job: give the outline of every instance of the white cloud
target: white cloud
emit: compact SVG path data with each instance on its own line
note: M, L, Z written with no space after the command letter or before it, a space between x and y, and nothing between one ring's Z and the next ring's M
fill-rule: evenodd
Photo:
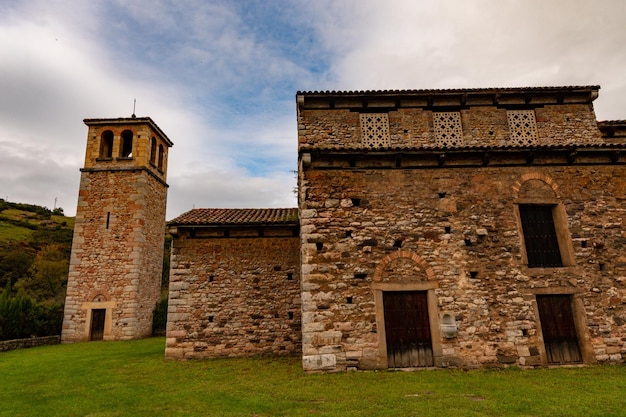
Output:
M626 81L621 73L626 64L626 56L620 52L626 40L621 20L626 13L626 3L616 0L585 1L493 0L456 1L342 0L240 2L227 0L191 0L184 4L163 0L106 1L22 0L0 2L0 198L52 206L55 196L68 214L74 213L87 130L81 119L130 116L136 98L138 116L150 116L176 144L170 152L168 214L169 219L192 207L295 206L292 171L296 166L295 91L303 90L397 89L602 84L602 91L595 105L599 119L625 119Z

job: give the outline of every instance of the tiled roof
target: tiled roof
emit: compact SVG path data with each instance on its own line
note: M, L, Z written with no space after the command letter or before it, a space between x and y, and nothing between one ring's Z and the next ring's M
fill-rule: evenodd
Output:
M199 208L188 211L167 223L170 225L197 225L201 226L242 225L290 224L298 222L298 209L296 208L238 209L215 209Z
M509 93L532 92L555 92L559 91L566 92L571 92L583 90L596 90L600 89L600 85L589 85L587 86L553 86L531 87L516 87L494 88L438 89L413 89L391 90L372 90L350 91L298 91L296 95L358 95L362 94L375 95L406 94L416 94L420 95L425 94L442 94L475 93Z
M384 147L368 148L356 145L349 146L315 145L301 145L299 149L299 153L322 151L333 152L355 152L366 153L389 152L429 152L433 151L437 152L458 151L501 151L554 150L582 150L605 149L622 149L626 148L626 143L588 143L584 144L549 144L527 145L512 145L502 146L480 145L454 146L442 146L432 145L409 147L410 146L392 147Z

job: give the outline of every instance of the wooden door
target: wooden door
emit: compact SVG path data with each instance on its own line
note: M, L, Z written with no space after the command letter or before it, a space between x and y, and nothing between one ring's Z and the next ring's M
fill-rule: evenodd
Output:
M383 302L388 364L389 368L421 367L434 366L433 355L426 291L393 291L391 292L383 292Z
M537 295L537 301L548 364L557 364L582 363L582 358L579 343L572 312L572 300L570 295Z
M90 341L98 341L103 340L105 321L106 313L106 309L92 309L92 316L90 334Z

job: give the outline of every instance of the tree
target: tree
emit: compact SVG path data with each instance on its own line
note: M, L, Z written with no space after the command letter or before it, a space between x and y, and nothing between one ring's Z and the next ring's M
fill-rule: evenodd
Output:
M26 247L18 247L11 249L2 256L0 253L0 286L4 287L8 285L11 286L20 280L28 277L28 274L35 257L33 251Z
M29 270L29 277L18 282L15 286L18 290L22 289L35 298L39 300L47 300L57 302L63 302L65 295L65 288L67 281L69 265L69 261L57 244L51 244L42 248L37 254Z

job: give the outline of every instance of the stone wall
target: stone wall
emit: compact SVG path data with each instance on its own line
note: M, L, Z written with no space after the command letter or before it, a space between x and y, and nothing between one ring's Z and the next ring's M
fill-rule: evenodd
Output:
M454 314L458 327L458 336L450 341L441 337L441 365L477 366L507 361L520 365L542 364L534 295L544 293L569 293L580 299L585 328L580 336L590 352L588 361L621 361L626 352L626 264L624 231L626 183L615 180L626 175L624 166L598 167L484 168L479 169L390 170L310 171L306 175L308 197L301 212L303 275L303 356L316 368L325 354L334 354L337 368L356 367L384 367L377 330L377 306L375 300L375 283L386 280L383 267L398 254L404 265L396 264L388 274L397 273L401 278L387 278L391 281L433 281L439 316L446 312ZM516 211L517 187L529 176L536 176L558 188L558 199L565 209L574 258L572 267L528 269L525 262Z
M539 140L538 144L597 143L601 141L601 135L596 126L596 121L589 109L589 104L544 106L535 110ZM361 134L359 124L359 113L347 109L327 111L305 109L300 112L300 144L310 146L361 147ZM463 146L500 146L517 145L510 137L506 109L493 106L487 106L460 110L463 127ZM391 146L397 147L434 146L436 142L432 118L433 110L409 108L401 108L389 112L389 123Z
M61 336L47 336L45 337L38 337L0 341L0 352L18 349L23 348L27 348L48 345L60 344Z
M436 146L432 118L439 97L419 96L411 108L408 93L394 101L385 94L365 93L361 99L344 95L305 93L298 97L298 125L300 158L299 181L302 275L302 334L303 368L309 372L388 367L383 300L386 291L418 291L427 293L434 365L467 367L512 365L531 366L548 365L536 297L559 293L570 298L583 363L623 362L626 355L626 286L625 227L626 161L623 154L604 148L589 98L569 97L567 90L561 98L552 97L534 107L538 139L525 146L511 142L506 110L520 105L528 109L535 98L519 96L503 97L499 103L461 103L463 144L440 152L428 152ZM522 204L549 205L553 214L563 267L529 268L518 206ZM388 112L391 146L363 149L358 113L375 110ZM453 336L445 336L442 327L444 316L458 329ZM571 151L571 144L595 145Z
M132 171L83 171L81 178L79 198L67 290L62 338L63 342L88 341L92 309L106 309L104 340L124 340L149 336L152 329L152 312L159 298L165 225L165 212L167 187L146 170L139 169Z
M260 354L292 354L301 352L301 303L300 298L299 241L296 228L291 227L219 228L187 228L179 226L178 232L173 241L171 264L166 351L166 359L189 359L224 356L246 356Z

